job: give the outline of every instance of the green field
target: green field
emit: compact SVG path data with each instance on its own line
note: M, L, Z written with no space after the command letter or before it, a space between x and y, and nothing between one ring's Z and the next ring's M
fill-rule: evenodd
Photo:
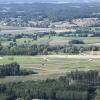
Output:
M37 72L39 73L35 75L23 76L18 76L18 77L16 76L8 77L1 79L0 78L1 82L18 81L35 80L41 79L54 78L58 77L60 75L64 75L66 72L74 70L89 70L100 69L100 58L96 58L91 60L88 59L90 58L84 58L86 59L80 58L81 59L73 58L69 58L55 57L51 56L53 57L45 56L5 56L0 59L0 64L7 64L12 62L16 62L20 64L22 69L32 70L36 72Z
M38 44L47 44L49 41L48 37L44 36L46 37L40 38L39 38L36 40L31 39L29 38L25 38L17 39L17 43L20 44L27 42L28 43L40 45Z
M24 38L16 39L16 43L19 44L25 43L34 44L40 45L41 44L57 45L64 45L68 44L68 42L74 39L76 40L80 40L84 41L85 44L77 44L80 45L84 46L91 45L96 45L100 46L100 38L98 37L66 37L56 36L52 36L49 40L49 36L45 36L43 37L36 39L38 40L34 40L31 38ZM7 39L1 37L0 40L0 42L4 45L10 45L8 44L12 41L7 41Z
M85 44L89 45L90 43L91 45L96 43L100 43L100 38L98 37L66 37L54 36L49 39L48 36L44 36L46 37L38 38L37 40L33 40L32 42L32 39L26 38L17 39L17 43L19 44L20 43L24 43L24 41L29 42L33 44L45 44L49 43L51 45L65 45L67 43L69 43L67 42L74 39L79 40L83 40Z

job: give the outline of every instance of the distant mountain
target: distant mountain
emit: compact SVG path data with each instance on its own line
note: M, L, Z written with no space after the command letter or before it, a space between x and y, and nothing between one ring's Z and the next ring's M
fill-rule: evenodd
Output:
M100 0L0 0L0 3L32 3L36 2L41 3L89 3L96 2L100 2Z

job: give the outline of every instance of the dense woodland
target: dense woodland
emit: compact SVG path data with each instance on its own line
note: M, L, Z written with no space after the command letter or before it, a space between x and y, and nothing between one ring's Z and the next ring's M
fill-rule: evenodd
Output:
M51 21L52 22L63 21L67 19L70 20L70 19L81 18L100 18L100 4L95 3L93 4L89 3L91 4L81 4L83 3L79 4L49 4L41 3L37 3L35 4L7 4L9 5L5 4L6 5L1 4L0 7L1 12L0 13L1 17L0 15L0 20L5 22L6 23L7 21L7 25L24 26L33 26L33 27L35 26L31 24L33 23L29 23L29 21L34 21L32 20L39 21L46 21L43 23L46 23L39 26L38 25L35 27L48 27ZM98 13L96 14L93 13ZM14 18L16 19L13 19Z
M0 65L0 79L1 77L10 76L18 76L23 75L36 74L35 72L31 71L22 70L20 69L20 65L16 63L12 63L10 64L4 65ZM12 58L11 57L11 59L12 59Z
M27 100L38 99L55 100L98 100L99 96L98 92L100 91L98 86L100 85L100 77L98 75L98 71L91 71L93 70L85 72L83 71L77 71L71 72L66 74L66 76L63 76L58 79L52 80L49 79L44 81L33 81L10 83L0 84L0 96L2 99L3 100ZM21 99L18 99L19 98Z
M20 72L20 66L18 64L14 63L12 64L4 65L0 65L0 77L7 76L11 76L18 75Z

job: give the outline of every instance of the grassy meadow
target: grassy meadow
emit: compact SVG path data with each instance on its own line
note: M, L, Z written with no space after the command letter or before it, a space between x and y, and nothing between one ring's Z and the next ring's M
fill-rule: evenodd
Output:
M100 69L100 58L96 58L92 59L87 58L83 59L85 58L67 58L67 54L66 57L62 57L46 56L8 56L0 57L0 64L7 64L12 62L16 62L19 63L22 69L31 70L32 72L32 70L38 73L39 74L34 75L24 76L14 76L2 78L1 77L0 82L4 82L19 81L35 80L51 78L56 78L60 75L64 75L66 72L74 70L91 70Z

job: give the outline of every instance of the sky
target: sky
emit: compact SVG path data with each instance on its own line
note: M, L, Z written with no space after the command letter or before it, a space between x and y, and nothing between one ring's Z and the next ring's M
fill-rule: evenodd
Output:
M39 2L50 3L54 3L52 2L57 3L70 3L81 2L79 3L83 2L87 3L85 2L100 2L100 0L0 0L0 3L12 3L19 2L19 3L23 2L27 3L34 2Z

